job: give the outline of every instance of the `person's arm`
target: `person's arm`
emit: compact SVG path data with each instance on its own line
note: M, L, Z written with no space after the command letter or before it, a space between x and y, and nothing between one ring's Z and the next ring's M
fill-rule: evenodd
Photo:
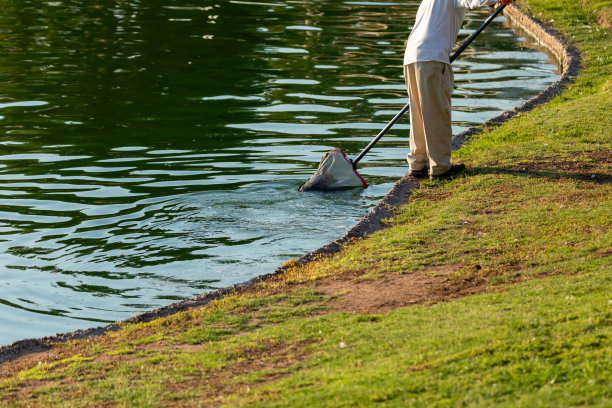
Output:
M507 5L511 4L514 0L456 0L457 4L461 7L468 9L478 8L483 7L489 5L493 5L497 3L502 3Z

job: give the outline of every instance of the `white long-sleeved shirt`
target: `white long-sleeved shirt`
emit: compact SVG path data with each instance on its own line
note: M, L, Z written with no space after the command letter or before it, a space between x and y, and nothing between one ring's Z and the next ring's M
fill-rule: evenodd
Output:
M465 10L495 4L498 0L423 0L417 12L416 21L408 40L404 57L404 66L415 62L436 61L449 63L449 55L454 46L465 15Z

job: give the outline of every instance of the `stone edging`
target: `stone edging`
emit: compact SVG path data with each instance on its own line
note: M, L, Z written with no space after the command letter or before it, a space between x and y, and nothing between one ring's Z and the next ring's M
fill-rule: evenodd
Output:
M563 65L562 75L557 81L535 97L516 108L487 121L484 125L470 128L453 138L453 150L458 149L471 135L482 132L485 127L498 125L556 97L580 70L580 59L578 51L567 42L560 33L523 13L515 4L505 8L504 13L554 53ZM34 339L19 340L9 345L0 347L0 363L12 360L29 353L43 351L54 343L87 338L118 330L122 323L137 323L150 321L156 318L170 315L220 299L241 289L246 288L284 272L287 267L281 266L272 273L258 276L245 282L210 292L138 315L120 322L109 325ZM411 190L419 188L420 181L405 175L376 206L341 238L303 256L296 261L300 264L304 264L320 256L337 252L341 249L342 245L356 238L362 238L385 227L384 220L393 216L392 207L407 203Z

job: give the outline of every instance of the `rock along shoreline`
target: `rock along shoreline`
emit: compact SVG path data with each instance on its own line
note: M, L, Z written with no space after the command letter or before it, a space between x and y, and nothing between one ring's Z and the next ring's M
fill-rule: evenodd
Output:
M571 83L580 70L581 62L579 53L558 31L530 17L521 11L519 7L514 4L504 9L504 15L510 18L515 24L535 38L541 46L548 48L556 57L562 65L562 73L559 79L536 96L519 106L487 121L483 125L472 127L453 137L453 150L459 149L472 135L482 132L484 128L499 125L556 97L567 84ZM277 275L285 273L286 266L280 266L274 272L258 276L244 282L209 292L153 310L113 324L33 339L25 339L0 347L0 363L10 361L26 354L43 351L58 343L98 336L108 332L119 330L122 324L146 322L192 308L202 306ZM296 261L299 264L305 264L320 256L339 252L343 245L354 239L359 239L385 228L384 220L393 216L392 208L407 203L412 190L420 187L420 181L405 174L393 187L385 197L363 218L341 238L325 245L303 256Z

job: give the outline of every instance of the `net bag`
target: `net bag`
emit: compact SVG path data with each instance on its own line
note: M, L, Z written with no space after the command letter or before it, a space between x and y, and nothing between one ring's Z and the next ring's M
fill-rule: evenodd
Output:
M360 187L364 188L368 186L366 182L363 178L353 167L353 165L342 150L338 149L334 149L329 151L323 156L316 172L304 183L299 187L298 191L309 191L318 190L325 191L350 188Z

